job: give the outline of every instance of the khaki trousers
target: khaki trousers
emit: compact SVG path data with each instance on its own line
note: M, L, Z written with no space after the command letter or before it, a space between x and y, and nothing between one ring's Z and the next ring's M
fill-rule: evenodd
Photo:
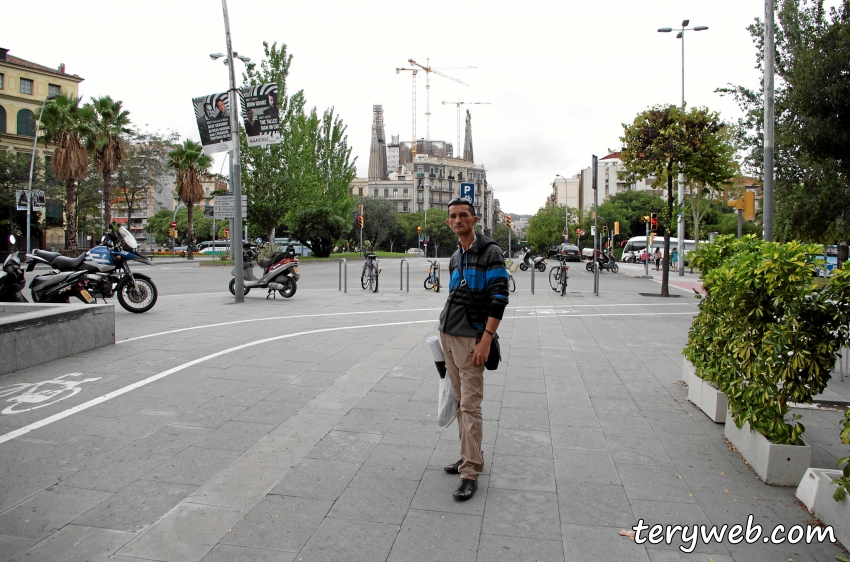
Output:
M483 459L481 453L483 434L483 422L481 404L483 399L484 381L483 376L484 366L474 366L472 360L477 338L449 335L441 332L440 336L448 373L458 405L457 418L462 463L459 468L462 478L476 481L483 468Z

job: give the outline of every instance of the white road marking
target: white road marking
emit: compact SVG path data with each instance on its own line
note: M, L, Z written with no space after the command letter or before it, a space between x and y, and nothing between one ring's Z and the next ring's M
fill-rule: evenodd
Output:
M356 329L406 325L422 323L433 323L438 320L420 320L379 324L318 329L267 338L232 347L188 362L182 364L127 386L108 393L8 433L0 436L0 444L11 440L70 416L154 382L187 368L229 353L269 342L311 334Z

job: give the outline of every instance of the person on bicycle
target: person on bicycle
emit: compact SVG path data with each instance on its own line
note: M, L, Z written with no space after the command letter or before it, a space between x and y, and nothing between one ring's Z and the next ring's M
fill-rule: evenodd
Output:
M461 480L453 496L457 501L466 501L472 497L477 489L477 479L483 469L482 447L483 433L482 403L484 387L483 371L490 352L491 342L497 330L509 299L508 277L501 250L496 243L473 229L479 219L469 198L457 198L449 202L447 224L459 238L460 247L450 259L450 293L440 317L439 332L447 369L455 396L458 401L457 418L461 452L461 459L443 469L450 474L460 474ZM479 318L478 310L487 311L487 318Z

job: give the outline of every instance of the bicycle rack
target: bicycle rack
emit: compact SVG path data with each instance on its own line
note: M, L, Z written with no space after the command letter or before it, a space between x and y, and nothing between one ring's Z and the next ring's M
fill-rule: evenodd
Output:
M400 290L404 290L404 282L403 273L405 263L407 266L407 291L409 294L409 276L410 274L409 263L407 259L402 259L400 265Z
M530 268L531 272L531 294L534 294L535 284L535 269L536 269L533 264ZM532 262L533 263L533 259Z
M347 293L347 262L345 258L341 258L339 261L339 290L343 290L344 285L344 292Z
M441 265L439 261L440 260L435 260L436 262L436 271L435 273L436 283L439 283L439 287L442 288L441 277Z

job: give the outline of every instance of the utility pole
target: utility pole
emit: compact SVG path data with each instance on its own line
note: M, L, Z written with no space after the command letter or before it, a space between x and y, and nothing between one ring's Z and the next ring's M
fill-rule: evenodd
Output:
M592 186L594 193L594 250L593 254L594 282L594 293L599 297L599 264L597 259L597 255L599 238L598 215L598 157L593 154L592 161Z
M773 241L774 203L774 61L775 56L774 37L774 0L765 0L765 29L764 52L764 146L763 169L763 201L764 241Z
M231 172L230 176L234 202L234 214L231 246L233 251L235 279L235 302L244 302L242 240L241 172L240 153L237 114L237 95L235 84L234 56L232 46L227 5L226 0L222 0L222 5L226 39L227 57L229 76L230 123L232 145Z

